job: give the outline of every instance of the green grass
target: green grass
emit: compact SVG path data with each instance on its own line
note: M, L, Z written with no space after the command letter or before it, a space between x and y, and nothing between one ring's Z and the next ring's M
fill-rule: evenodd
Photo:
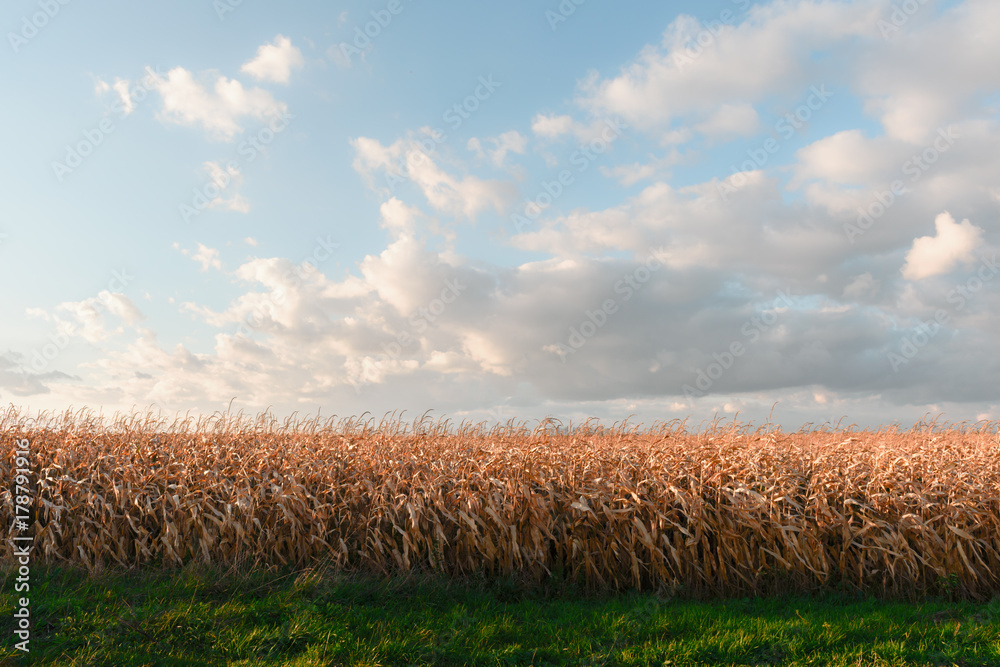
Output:
M4 571L1 664L88 665L891 665L1000 665L1000 602L977 604L939 600L915 604L832 595L813 598L745 599L703 602L635 594L595 596L571 589L529 589L511 582L458 582L419 577L385 579L303 573L250 571L235 574L195 567L177 571L110 572L94 578L75 569L32 566L31 612L35 621L29 658L14 650L11 617L15 596L11 571Z

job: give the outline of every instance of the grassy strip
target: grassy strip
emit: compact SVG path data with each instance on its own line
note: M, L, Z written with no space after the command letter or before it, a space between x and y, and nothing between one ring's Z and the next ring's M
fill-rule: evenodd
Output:
M34 622L29 659L13 649L13 623L4 611L1 664L89 665L705 665L1000 665L1000 599L988 605L939 600L915 604L844 597L757 599L700 602L647 595L597 596L571 589L530 590L512 581L454 581L424 577L378 578L304 572L226 572L194 566L178 571L109 572L94 578L77 569L33 566L30 599ZM13 575L7 570L0 599L6 611L14 605Z

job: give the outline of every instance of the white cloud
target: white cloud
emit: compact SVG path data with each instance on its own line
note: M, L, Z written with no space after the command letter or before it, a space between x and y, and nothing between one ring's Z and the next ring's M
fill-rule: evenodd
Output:
M237 166L231 165L225 168L215 161L208 161L203 164L202 170L207 173L211 181L219 191L218 195L208 202L207 207L233 211L247 214L250 210L249 201L242 195L238 191L243 182L243 177Z
M384 146L375 139L360 137L351 141L356 153L353 166L356 171L364 177L370 186L380 191L391 192L395 183L410 180L420 188L430 205L437 211L473 220L484 210L491 208L499 212L513 199L516 189L511 183L493 180L484 180L472 175L454 176L443 169L422 147L420 142L414 138L401 139L388 146ZM375 179L381 173L386 187L379 187Z
M247 73L259 81L267 81L288 84L292 69L301 69L305 63L301 50L292 45L290 39L279 34L271 44L266 44L259 47L256 56L241 67L241 71Z
M842 43L852 37L873 37L880 8L874 3L837 3L802 1L756 5L739 25L724 25L710 31L693 17L681 15L665 30L661 44L647 46L615 78L603 79L595 74L581 83L579 101L582 106L597 114L619 114L638 127L657 132L671 131L671 122L677 118L705 119L725 104L741 110L733 120L717 119L715 125L725 127L727 123L743 129L750 123L746 107L774 94L787 94L812 84L810 53ZM696 50L691 47L698 35L709 35L708 45Z
M613 167L601 166L601 171L604 175L618 180L622 185L629 187L641 181L667 176L669 168L681 162L683 155L673 146L662 158L651 157L650 162L619 165Z
M538 114L532 121L531 127L533 132L539 136L551 139L555 139L567 134L572 133L577 124L571 116L567 115L552 115Z
M206 271L210 268L222 271L222 265L219 256L219 251L199 243L196 250L182 250L183 254L191 258L200 264L200 271Z
M599 118L593 120L588 124L577 120L568 115L553 115L537 114L533 119L531 125L533 133L537 136L551 140L558 140L570 135L582 144L602 137L608 126L608 121ZM620 125L625 126L625 124L619 122Z
M945 212L938 215L935 220L936 236L926 236L915 239L911 248L906 257L906 262L902 269L902 276L909 280L919 280L947 273L961 263L970 263L975 261L974 251L983 241L983 230L966 219L958 224L949 213Z
M888 32L889 40L878 39L873 53L865 55L864 62L857 67L857 88L866 97L866 110L879 116L888 136L912 144L922 144L933 138L938 128L949 123L958 116L984 113L981 104L984 93L1000 86L1000 69L993 65L1000 60L1000 41L991 37L991 27L1000 23L1000 4L989 0L966 0L943 10L938 16L932 7L923 7L899 30Z
M795 166L795 174L791 183L792 187L797 187L806 180L819 179L832 183L855 185L887 181L899 176L900 166L911 151L908 147L895 140L885 138L869 139L859 130L853 129L839 132L818 140L799 150L797 154L798 162Z
M209 296L181 307L215 330L215 348L160 344L151 330L137 330L134 342L102 355L84 393L69 392L62 381L38 380L29 391L131 402L154 400L179 407L240 405L379 410L423 405L456 416L513 399L519 417L539 412L566 415L696 412L680 390L737 340L748 347L696 406L700 413L747 408L765 417L776 399L784 415L815 415L817 409L881 421L887 407L954 406L941 399L978 403L974 414L997 414L1000 293L982 288L947 323L962 336L935 335L903 372L893 374L885 350L896 350L907 325L951 304L946 281L919 281L971 260L976 244L995 236L1000 160L996 112L978 103L997 90L991 2L966 0L956 9L927 8L887 45L875 27L892 3L780 1L754 5L740 24L726 28L692 61L676 61L703 26L692 18L681 18L614 77L591 76L581 86L582 113L531 115L531 136L551 171L566 157L553 141L587 141L604 127L600 116L621 113L668 149L617 165L606 155L600 171L642 191L613 201L614 190L567 195L563 216L539 217L527 231L506 238L513 249L538 253L538 259L500 266L458 253L440 218L505 211L517 192L511 182L485 180L443 144L428 158L419 148L425 129L388 144L362 136L354 141L354 168L380 196L378 216L390 240L337 280L284 258L256 258L226 272L216 250L200 245L187 253L211 279L246 287L222 310L213 310ZM702 134L710 143L752 132L770 111L798 103L828 76L839 97L860 93L864 110L882 122L881 132L854 115L857 100L847 101L799 137L809 144L762 167L721 179L727 167L692 184L701 168L696 146L682 156L678 147ZM224 135L250 116L224 106L210 76L195 95L179 76L176 89L189 92L177 109L221 105L231 124L196 113L176 117ZM931 145L922 134L953 118L962 139L914 182L904 165ZM498 166L527 148L527 139L517 132L468 141L469 150ZM70 308L84 338L102 341L112 326L81 308ZM884 208L853 246L842 230L875 201ZM582 322L604 322L565 362L557 353ZM938 215L935 235L914 239L913 225L945 210L959 211L984 227ZM878 199L894 179L905 180L908 191L886 206ZM682 158L695 166L680 185L665 179ZM464 286L460 297L446 304L440 297L450 280ZM663 265L654 271L636 272L653 248ZM794 307L773 308L778 289L795 294ZM238 183L238 174L205 164L210 176ZM773 322L750 344L745 330L756 321ZM219 195L214 206L236 206L233 189ZM604 321L597 313L610 298L620 307ZM577 196L607 203L596 209L578 205ZM106 314L136 315L118 302ZM730 154L743 160L747 146L741 141ZM846 127L828 128L845 109ZM406 201L413 191L427 202ZM252 332L235 333L249 320Z
M759 117L757 112L751 104L724 104L706 120L693 126L698 132L713 138L726 138L736 136L752 136L759 128Z
M110 110L122 118L133 113L137 104L146 98L163 77L162 73L151 67L145 67L145 76L133 83L128 78L115 77L112 85L100 79L95 79L95 92L101 98L112 91L117 99L112 105Z
M287 104L278 101L268 92L259 88L245 89L240 82L211 72L205 74L202 81L196 80L192 72L180 67L169 70L166 77L156 76L153 85L162 97L163 107L159 116L162 120L188 126L201 125L215 139L230 141L244 129L239 122L249 117L260 121L287 113Z
M118 94L121 101L124 112L127 115L131 113L134 109L134 103L131 97L129 88L130 84L128 80L116 78L113 88Z
M494 164L499 167L503 166L507 153L510 152L524 155L528 139L515 130L500 134L496 137L492 137L482 140L474 137L469 140L467 144L468 149L474 152L480 157L484 157L483 140L491 143L493 147L485 150Z
M850 299L856 299L872 297L877 293L880 285L880 281L874 278L870 272L866 272L855 277L853 281L844 288L843 297Z
M416 208L408 206L397 198L393 197L388 201L382 204L380 208L380 212L382 217L382 226L388 228L393 231L405 233L413 231L414 221L419 212Z
M58 333L68 336L78 336L90 343L98 343L105 340L112 334L120 334L125 330L121 327L108 331L108 314L115 316L129 325L133 325L144 317L129 297L121 293L103 290L97 296L74 302L64 302L56 306L55 311L69 314L71 321L65 321L57 315L45 315L46 319L55 322Z

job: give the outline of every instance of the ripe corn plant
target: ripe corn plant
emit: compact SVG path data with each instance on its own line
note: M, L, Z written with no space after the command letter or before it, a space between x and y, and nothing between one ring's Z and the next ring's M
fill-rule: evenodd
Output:
M383 419L277 419L270 413L171 420L139 412L104 419L88 411L28 415L12 407L0 413L0 476L13 480L16 440L29 440L36 514L33 526L37 559L50 563L78 563L95 570L110 565L178 566L187 563L323 566L370 572L434 570L451 575L521 576L540 582L558 578L594 589L678 589L691 596L744 595L834 588L908 597L945 593L988 600L1000 592L1000 451L996 423L975 426L924 424L908 429L785 431L736 423L692 432L679 420L643 429L623 423L607 427L590 422L570 427L509 421L499 425ZM0 494L0 514L6 526L14 524L14 496L6 487ZM0 556L12 559L11 545L5 541Z

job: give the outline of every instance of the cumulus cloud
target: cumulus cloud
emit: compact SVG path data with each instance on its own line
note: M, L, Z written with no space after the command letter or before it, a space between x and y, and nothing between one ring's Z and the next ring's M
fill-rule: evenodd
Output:
M558 138L566 134L572 133L578 128L578 124L570 115L551 115L539 114L533 120L531 126L534 133L539 136L552 139Z
M900 142L885 138L869 139L859 129L841 131L816 141L801 149L797 155L798 159L791 185L797 187L806 181L815 179L842 185L857 185L887 181L897 175L906 155L913 152L910 147Z
M975 249L983 243L983 230L974 225L967 219L958 224L947 211L938 215L935 220L936 235L917 238L906 256L906 262L902 269L902 276L909 280L919 280L947 273L963 262L967 264L975 261Z
M163 104L159 116L162 121L191 126L201 125L214 139L230 141L244 129L240 123L245 119L254 119L260 121L287 113L287 104L278 101L268 92L259 88L246 89L240 82L210 71L197 79L191 72L181 67L168 70L166 77L157 76L154 82L155 89L161 95Z
M650 161L645 163L620 164L613 167L601 165L601 172L606 176L616 179L623 185L628 187L642 181L657 178L663 178L668 176L670 167L680 163L683 159L683 155L675 148L671 148L663 157L657 158L650 155Z
M875 52L865 58L868 62L877 59L878 67L857 67L857 87L866 98L866 109L879 116L888 136L913 144L924 144L942 127L957 117L983 114L983 98L1000 85L1000 71L991 65L1000 57L1000 44L989 36L989 27L1000 21L1000 5L989 0L967 0L943 9L939 16L929 7L922 8L903 27L886 30L883 24L879 33L889 38L877 41Z
M132 327L145 316L126 294L103 289L96 296L77 301L62 302L50 310L34 308L28 310L29 316L41 318L54 326L55 336L64 341L71 337L79 337L89 343L95 344L107 340L110 336L123 333L125 328L120 325L113 328L108 327L116 320Z
M207 208L216 208L243 213L248 213L250 209L249 201L238 191L243 182L243 176L236 165L230 165L224 167L215 161L206 161L202 167L202 171L207 174L212 184L216 186L220 193L207 203Z
M850 284L845 287L843 292L843 296L848 299L860 299L874 296L878 291L880 282L868 271L855 277Z
M304 65L304 59L300 49L292 45L291 40L285 36L278 34L272 43L260 46L255 57L242 65L241 70L259 81L267 81L285 84L289 82L292 69L301 69Z
M128 344L103 351L83 389L58 376L27 382L0 369L0 384L21 382L22 391L132 403L139 397L184 410L193 404L224 407L233 396L250 408L369 410L428 407L454 415L558 413L562 417L711 414L767 414L777 399L787 420L885 419L887 406L898 416L940 409L999 415L1000 294L985 283L957 307L953 285L931 279L975 259L977 248L1000 233L995 214L1000 178L1000 134L994 114L982 102L997 89L990 27L996 3L974 0L922 13L887 42L876 27L891 3L801 1L756 4L737 23L709 32L694 18L681 17L617 73L585 77L572 113L539 112L530 116L531 140L544 148L560 141L588 141L605 127L601 118L619 113L667 151L617 163L607 154L600 172L635 190L602 190L598 198L568 193L562 213L539 216L530 227L503 238L515 260L502 264L464 254L442 230L449 216L468 219L506 211L518 190L510 180L489 180L437 142L426 127L388 143L364 136L353 140L355 170L379 198L372 211L390 239L341 275L282 257L254 257L228 272L214 249L197 244L190 269L241 291L224 306L199 297L179 307L214 334L210 347L161 342L154 330L134 327ZM685 161L698 165L699 136L713 144L766 129L763 117L826 81L882 125L873 127L849 113L846 128L820 123L774 162L727 176L694 170L672 182L670 168ZM69 314L76 336L99 343L139 315L117 299L95 318L84 303L42 313L59 328ZM184 122L236 133L252 104L222 105L223 94L180 69L173 87L189 93L176 109L218 104L229 124L194 113ZM515 131L465 144L491 168L527 151L527 137ZM898 373L888 360L920 323L942 308L951 319ZM942 122L954 123L962 140L947 148L947 158L915 166ZM881 207L857 240L843 233L874 201ZM720 374L707 372L736 342L747 350ZM961 224L947 212L936 216L934 234L914 239L916 226L947 210L961 212ZM885 206L880 199L895 180L903 180L907 193ZM702 397L684 395L702 376L710 380Z
M218 270L222 270L222 266L218 250L206 246L198 242L196 250L182 250L183 254L190 257L195 261L199 263L201 271L207 271L210 267Z
M75 323L60 322L64 329L69 330L89 342L95 343L106 339L110 333L106 328L107 319L105 313L113 315L131 326L145 317L128 296L121 293L105 291L94 297L77 302L66 302L57 306L57 310L68 313ZM118 328L113 333L121 333L122 329Z
M532 131L536 136L553 141L571 137L581 143L586 143L600 138L608 126L607 121L600 118L595 119L587 123L574 119L571 115L537 114L531 121ZM625 124L618 120L618 124L624 126Z
M99 97L113 92L118 99L111 108L122 117L128 116L135 111L137 101L143 100L154 87L161 74L148 66L145 70L145 76L134 84L128 78L114 77L114 83L110 84L100 79L95 79L95 91Z
M888 21L897 5L856 2L831 3L805 0L754 5L738 23L707 26L692 16L680 16L665 29L661 43L648 45L617 75L605 78L594 74L581 82L578 103L592 113L619 114L637 126L654 134L675 133L674 122L680 119L697 128L749 128L752 120L747 107L774 96L788 97L811 84L843 82L861 94L865 111L878 117L889 138L914 145L928 142L937 130L955 118L982 111L981 103L1000 83L1000 71L989 65L1000 58L1000 44L988 37L988 27L1000 21L1000 5L988 0L966 0L937 13L924 7L901 28ZM569 116L545 118L538 128L549 133L567 132ZM823 66L820 54L834 54L838 63L835 69ZM726 106L742 110L740 115L719 115Z
M508 152L524 155L528 140L515 129L484 140L474 137L467 142L468 149L475 152L481 159L487 152L490 159L497 167L502 167ZM484 150L483 141L487 142L493 146Z
M472 175L454 176L439 165L435 158L428 154L420 140L412 137L398 140L389 146L384 146L376 139L360 137L351 141L355 151L354 169L365 178L369 185L385 192L391 192L397 183L411 181L422 191L429 204L437 211L473 220L483 211L490 208L501 212L514 195L517 189L510 183L494 180L484 180Z
M594 113L619 114L638 127L652 131L669 131L671 122L677 118L705 118L702 123L706 129L746 130L754 121L747 107L770 95L784 94L816 82L810 79L810 54L854 37L872 37L880 8L866 3L781 2L755 6L738 26L723 24L709 28L691 16L681 15L667 27L660 44L648 46L616 76L604 79L594 75L581 83L579 103Z
M397 198L394 197L381 205L380 210L382 221L382 226L399 233L409 233L413 231L414 221L420 212L416 208L407 205Z
M759 127L759 116L753 106L749 104L724 104L704 121L699 123L694 126L699 132L713 138L720 138L736 136L749 136L755 134Z

